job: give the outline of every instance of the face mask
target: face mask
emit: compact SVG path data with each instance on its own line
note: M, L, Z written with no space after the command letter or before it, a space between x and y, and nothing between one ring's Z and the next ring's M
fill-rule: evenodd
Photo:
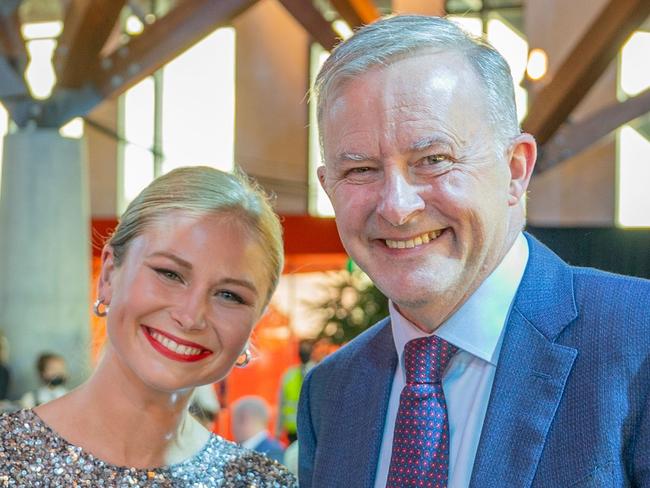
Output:
M54 387L62 385L66 382L66 377L62 375L58 375L48 379L46 379L46 385Z

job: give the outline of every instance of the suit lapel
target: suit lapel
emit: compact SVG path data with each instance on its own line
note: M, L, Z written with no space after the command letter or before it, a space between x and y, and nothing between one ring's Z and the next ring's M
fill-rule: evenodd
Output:
M576 316L570 268L535 240L528 236L530 252L529 261L507 324L503 343L474 465L470 486L474 488L486 486L511 486L526 487L532 484L549 429L562 396L567 379L577 355L577 350L553 342L557 336Z
M338 426L332 425L333 435L332 439L337 439L341 450L336 453L336 460L329 468L340 472L342 477L348 477L353 474L354 484L344 486L353 487L372 487L374 482L394 373L397 363L397 358L389 320L386 319L380 330L363 350L362 354L354 355L346 366L349 376L343 391Z

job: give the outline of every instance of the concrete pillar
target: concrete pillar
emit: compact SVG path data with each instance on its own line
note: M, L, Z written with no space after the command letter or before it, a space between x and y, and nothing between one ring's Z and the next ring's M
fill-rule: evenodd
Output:
M64 138L54 129L29 129L5 136L0 195L0 329L8 337L12 375L11 397L15 398L38 384L34 365L37 355L45 350L62 354L67 359L72 385L77 384L87 376L89 369L90 244L90 219L85 144L83 140Z

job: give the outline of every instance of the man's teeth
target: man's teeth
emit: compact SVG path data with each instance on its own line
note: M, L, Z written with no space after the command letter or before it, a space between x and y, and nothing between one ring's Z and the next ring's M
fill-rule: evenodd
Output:
M191 356L200 354L204 350L188 346L181 345L157 332L151 330L150 334L155 340L167 348L177 353L178 354Z
M442 228L441 230L431 231L415 237L411 239L407 240L393 240L385 239L386 246L392 249L396 249L413 248L425 244L438 237L442 232Z

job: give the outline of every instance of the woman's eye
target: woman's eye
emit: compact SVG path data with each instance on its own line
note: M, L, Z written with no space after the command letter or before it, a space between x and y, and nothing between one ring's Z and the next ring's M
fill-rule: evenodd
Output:
M154 270L160 275L169 280L182 282L182 279L180 275L174 271L162 268L158 268Z
M217 297L218 296L232 302L240 304L244 304L246 303L244 299L239 295L236 293L226 290L222 290L218 292L217 293Z

